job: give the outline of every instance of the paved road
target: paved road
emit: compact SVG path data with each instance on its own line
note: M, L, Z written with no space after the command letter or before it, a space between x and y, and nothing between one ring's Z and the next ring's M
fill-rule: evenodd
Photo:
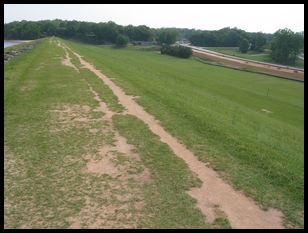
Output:
M289 73L293 73L295 71L304 73L304 69L292 67L270 63L262 62L246 59L233 56L224 54L206 49L200 47L188 45L182 45L189 47L193 49L193 51L201 52L205 54L213 56L218 57L225 60L236 62L243 64L247 64L258 67L269 68L275 70L279 69L280 71L284 71Z
M235 66L242 65L240 66L259 68L259 69L264 71L265 72L269 72L273 74L275 73L281 75L284 77L297 80L304 81L304 69L286 66L263 62L256 61L237 57L220 53L199 47L185 44L182 44L182 46L191 47L195 55L203 56L210 59L226 63L230 65Z

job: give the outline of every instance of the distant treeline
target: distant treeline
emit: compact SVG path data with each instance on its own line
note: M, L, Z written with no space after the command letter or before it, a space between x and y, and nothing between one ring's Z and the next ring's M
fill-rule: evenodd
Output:
M242 40L248 40L253 48L252 50L258 49L257 47L261 47L272 40L273 34L267 34L259 32L255 33L247 32L243 30L235 28L223 28L223 29L212 31L204 31L198 32L194 34L189 37L190 42L194 45L205 47L238 47Z
M219 46L223 47L228 46L238 46L242 39L247 39L253 42L253 39L256 33L251 33L235 28L225 28L215 31L205 31L192 29L166 28L162 28L158 29L150 28L144 25L138 26L134 26L130 25L126 26L122 26L110 21L106 23L100 23L73 21L67 21L56 19L57 20L26 21L12 22L4 25L4 39L13 39L26 40L42 38L43 37L56 36L64 38L74 39L90 43L102 44L107 43L116 43L117 38L120 34L128 37L129 41L155 41L168 44L174 43L178 39L185 39L190 40L192 44L206 47L207 46ZM270 41L272 37L272 34L261 34L266 41Z
M125 26L118 25L113 22L101 23L73 21L57 20L29 21L12 22L4 25L4 39L18 39L23 40L36 39L44 37L55 36L65 38L75 39L92 43L115 43L118 35L123 34L127 36L131 40L150 41L153 37L153 30L146 26L140 26L136 27L131 25Z

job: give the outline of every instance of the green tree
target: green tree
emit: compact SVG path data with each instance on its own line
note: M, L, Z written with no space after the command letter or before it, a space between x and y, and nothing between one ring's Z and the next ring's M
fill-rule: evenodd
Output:
M261 33L257 33L256 38L256 43L255 41L256 45L256 51L262 52L264 49L265 44L266 46L266 37Z
M117 36L116 41L116 47L126 47L128 43L129 40L127 36L121 34Z
M164 29L159 32L158 33L158 40L160 44L167 44L169 45L175 43L175 41L176 41L179 34L178 33L176 30L168 29Z
M219 30L213 31L197 31L190 34L189 38L190 42L194 45L208 47L232 47L239 46L240 41L245 38L245 39L249 39L250 35L250 33L248 33L242 30L235 28L231 28L227 27Z
M240 52L243 53L247 53L249 47L249 43L247 39L243 39L240 41L239 48Z
M260 32L256 33L254 33L251 35L250 46L250 50L261 52L263 51L267 41L265 34L264 34Z
M289 29L285 28L286 29L279 29L274 35L271 45L272 52L271 55L273 60L275 61L283 64L294 65L295 63L300 50L303 46L303 38L302 34L298 33L295 33Z

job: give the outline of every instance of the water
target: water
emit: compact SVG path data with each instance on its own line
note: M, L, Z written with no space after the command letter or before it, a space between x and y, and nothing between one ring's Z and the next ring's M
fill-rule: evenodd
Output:
M22 41L17 41L19 42L15 41L4 41L4 48L8 47L22 43Z

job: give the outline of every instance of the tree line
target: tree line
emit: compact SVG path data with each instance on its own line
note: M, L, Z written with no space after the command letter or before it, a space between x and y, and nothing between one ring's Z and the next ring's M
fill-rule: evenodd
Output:
M272 38L272 34L260 33L262 32L255 33L247 32L243 30L236 28L231 28L227 27L219 30L209 31L203 31L193 34L188 38L193 45L205 47L238 47L243 41L247 41L250 45L251 50L262 51L267 42L270 42Z
M189 39L192 44L202 46L216 46L227 47L238 46L240 38L249 38L250 33L244 31L236 28L226 28L216 31L206 31L184 28L160 28L158 29L150 28L144 25L136 26L130 25L126 26L122 26L110 21L106 23L103 22L99 23L76 21L70 21L57 19L55 20L29 21L17 21L5 24L4 25L4 39L14 39L27 40L36 39L44 37L55 36L79 40L91 43L116 43L117 37L120 35L126 36L130 41L151 41L155 40L159 43L173 44L177 39Z
M249 32L236 28L227 27L222 29L213 31L182 28L150 28L144 25L136 26L131 25L125 26L119 25L111 21L98 23L78 21L75 20L71 21L57 19L55 20L27 21L17 21L4 24L4 39L32 40L44 37L56 36L64 38L77 40L88 43L99 44L116 44L120 47L125 47L128 42L141 41L153 41L162 44L170 45L179 39L187 39L194 45L204 47L239 47L240 51L244 53L250 50L261 52L264 50L265 46L269 45L272 50L272 57L275 61L286 64L294 64L298 53L303 47L304 43L303 41L304 33L295 33L287 29L278 30L275 34L268 34L259 32L255 33Z
M163 43L174 43L178 36L178 32L174 30L158 29L152 29L144 25L136 26L130 25L126 26L122 26L110 21L106 23L99 23L75 21L70 21L55 19L57 20L27 21L17 21L5 24L4 25L4 39L31 40L46 37L54 36L71 39L79 40L85 42L97 44L106 44L110 43L115 44L119 40L123 39L123 36L131 41L155 41ZM122 36L122 38L118 36Z

